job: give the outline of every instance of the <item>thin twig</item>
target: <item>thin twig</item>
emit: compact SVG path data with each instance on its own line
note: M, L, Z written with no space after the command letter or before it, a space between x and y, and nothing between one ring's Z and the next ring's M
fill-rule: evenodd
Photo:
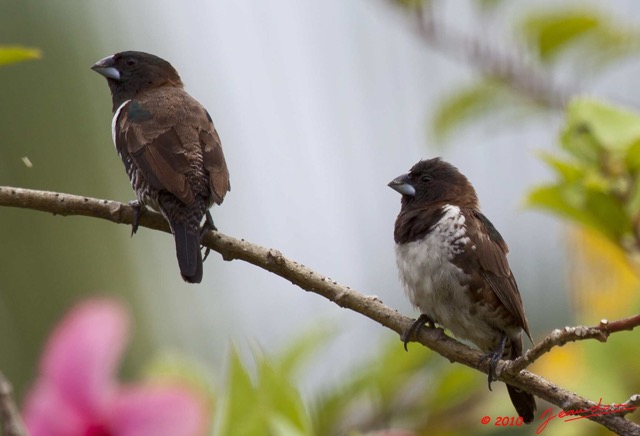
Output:
M640 394L633 395L625 402L617 405L617 409L622 411L617 413L617 416L624 416L633 412L640 407Z
M610 322L605 319L601 320L599 326L589 327L583 326L567 327L560 329L553 330L545 339L530 349L522 356L506 364L503 370L512 373L516 373L524 369L555 347L560 347L568 343L588 339L595 339L605 343L609 335L616 332L633 330L636 327L640 326L640 314L632 317Z
M2 372L0 372L0 417L4 436L27 436L28 434L22 421L22 419L13 397L13 388Z
M266 248L216 232L209 232L203 239L203 245L221 254L225 260L242 260L278 275L303 289L320 295L342 307L361 314L399 334L410 328L413 320L384 305L378 298L364 295L300 264L287 258L277 250ZM130 206L117 202L67 194L0 186L0 206L17 207L67 216L78 215L104 219L121 224L132 224L133 210ZM558 386L531 372L524 370L516 373L505 371L498 375L500 380L527 391L563 409L587 409L598 404ZM445 335L441 329L423 328L416 337L417 341L452 361L488 373L489 365L481 353L466 346ZM640 434L640 426L620 416L608 415L588 416L588 418L619 434ZM169 226L160 214L147 210L140 218L140 225L152 229L169 232ZM501 361L498 365L503 368L509 363Z
M605 319L601 320L599 328L605 331L609 334L622 331L632 331L636 327L640 326L640 314L634 316L611 322L610 322Z

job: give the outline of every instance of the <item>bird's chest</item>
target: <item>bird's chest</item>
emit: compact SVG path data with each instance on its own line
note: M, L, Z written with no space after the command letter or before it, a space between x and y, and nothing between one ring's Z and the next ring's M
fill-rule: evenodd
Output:
M466 233L465 218L456 207L450 207L440 221L421 239L406 243L396 245L396 258L400 279L412 304L443 326L450 328L455 324L463 323L467 325L466 318L470 318L473 311L473 302L467 285L468 277L454 262L454 258L462 252L470 241Z

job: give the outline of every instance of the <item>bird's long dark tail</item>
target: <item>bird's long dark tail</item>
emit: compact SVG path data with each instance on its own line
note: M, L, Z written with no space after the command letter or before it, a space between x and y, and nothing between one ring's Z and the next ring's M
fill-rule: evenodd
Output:
M534 413L536 409L536 405L534 396L513 386L507 384L507 389L512 403L516 410L518 415L522 417L525 423L531 423L534 419Z
M531 423L534 419L534 414L536 410L536 404L534 396L531 394L513 386L507 384L507 388L511 401L517 412L523 419L526 424ZM510 358L514 359L522 355L522 341L519 337L518 340L511 340L511 354Z
M200 283L203 276L203 263L201 251L200 236L199 232L193 233L183 224L176 222L172 222L171 227L173 231L176 247L176 252L181 275L184 280L189 283Z

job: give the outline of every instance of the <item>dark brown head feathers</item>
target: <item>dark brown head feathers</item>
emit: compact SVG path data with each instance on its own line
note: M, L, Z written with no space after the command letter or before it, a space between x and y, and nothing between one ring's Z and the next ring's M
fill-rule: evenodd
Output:
M93 70L101 74L107 79L112 95L114 112L124 101L131 99L140 93L150 89L165 86L177 87L182 88L183 84L178 73L170 63L159 57L148 53L135 51L124 51L102 59L92 66Z
M432 159L422 160L415 164L408 173L397 178L388 185L403 194L402 201L403 206L411 205L417 208L432 204L448 204L475 209L479 208L477 196L474 188L465 176L459 172L457 168L437 157Z

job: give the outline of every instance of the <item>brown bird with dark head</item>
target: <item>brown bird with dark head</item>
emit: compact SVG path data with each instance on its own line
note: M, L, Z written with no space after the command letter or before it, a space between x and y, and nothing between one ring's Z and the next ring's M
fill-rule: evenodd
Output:
M133 234L137 229L137 219L141 205L147 205L160 212L169 223L174 236L179 267L184 280L190 283L201 283L203 272L203 262L200 243L202 230L201 224L206 214L208 226L215 229L208 209L215 203L220 205L230 188L229 175L219 137L206 109L187 93L177 72L170 63L156 56L144 52L126 51L104 58L93 65L92 69L106 78L112 95L113 109L112 134L116 149L123 162L139 203L133 203L138 207L133 227Z
M455 336L473 342L490 360L489 384L495 379L495 366L499 359L514 359L522 355L523 348L522 335L523 331L531 338L520 294L506 257L508 250L507 244L489 220L480 212L476 192L465 176L453 166L436 158L418 162L409 172L394 179L388 186L402 194L401 209L395 224L396 259L401 281L412 304L420 310L421 314L409 331L404 334L405 345L426 322L432 326L436 323L450 330ZM536 406L534 396L507 384L508 393L516 410L526 423L533 422Z

